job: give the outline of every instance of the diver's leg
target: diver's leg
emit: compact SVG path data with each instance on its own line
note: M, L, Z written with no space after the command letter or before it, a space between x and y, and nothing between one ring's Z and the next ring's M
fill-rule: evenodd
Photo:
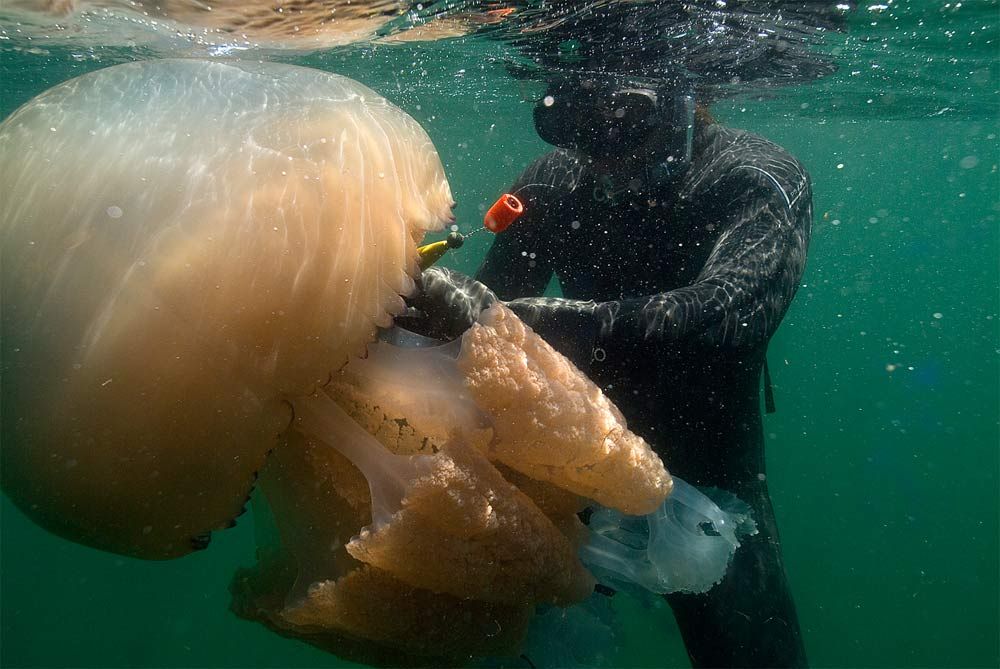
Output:
M754 508L759 534L743 539L724 580L707 593L701 595L677 594L666 595L683 636L693 667L805 667L807 663L795 608L783 566L773 510L765 483L756 483L742 487L738 495Z

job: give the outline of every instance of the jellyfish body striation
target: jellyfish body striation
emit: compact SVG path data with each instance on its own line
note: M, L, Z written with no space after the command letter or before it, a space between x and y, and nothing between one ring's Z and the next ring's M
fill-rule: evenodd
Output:
M204 546L211 531L225 527L240 513L263 461L291 419L287 396L311 393L401 310L416 270L415 239L451 220L452 197L437 152L415 120L372 91L344 77L286 65L166 60L114 66L59 85L26 104L0 125L0 181L7 196L0 204L2 244L3 488L18 506L41 525L76 542L143 558L171 558Z

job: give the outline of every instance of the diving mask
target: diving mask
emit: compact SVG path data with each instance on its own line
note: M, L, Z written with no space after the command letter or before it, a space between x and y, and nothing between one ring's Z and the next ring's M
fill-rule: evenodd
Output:
M534 109L535 129L543 140L558 147L579 151L597 159L637 157L651 164L661 164L672 172L690 162L695 110L694 97L690 86L674 84L654 86L617 81L601 81L591 78L579 77L552 81ZM647 146L654 133L661 138L654 147Z

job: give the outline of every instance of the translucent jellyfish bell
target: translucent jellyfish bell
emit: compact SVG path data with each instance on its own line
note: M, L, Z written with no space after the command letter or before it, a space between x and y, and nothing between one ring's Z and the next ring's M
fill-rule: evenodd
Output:
M415 247L425 232L450 222L453 200L438 156L428 136L412 118L364 86L338 75L280 64L165 60L119 65L66 82L33 99L0 125L0 191L0 245L2 249L3 487L17 505L41 525L72 540L113 551L149 558L170 558L204 545L209 531L227 526L239 514L259 468L292 418L286 397L310 393L400 311L417 269Z
M722 580L742 537L755 534L757 530L749 506L731 494L715 490L719 503L682 480L673 476L673 492L653 513L642 516L625 516L613 509L599 508L590 517L588 542L581 551L581 559L600 578L621 587L630 588L636 586L657 594L676 592L704 593Z

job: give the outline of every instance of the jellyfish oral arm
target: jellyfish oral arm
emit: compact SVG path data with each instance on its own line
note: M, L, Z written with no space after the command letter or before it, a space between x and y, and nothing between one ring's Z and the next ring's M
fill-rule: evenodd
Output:
M395 512L400 509L408 488L414 479L430 468L423 466L431 456L400 456L393 454L356 423L336 402L320 390L312 395L293 399L292 404L295 414L295 428L334 448L351 461L362 473L368 481L371 495L373 524L377 527L388 523Z

